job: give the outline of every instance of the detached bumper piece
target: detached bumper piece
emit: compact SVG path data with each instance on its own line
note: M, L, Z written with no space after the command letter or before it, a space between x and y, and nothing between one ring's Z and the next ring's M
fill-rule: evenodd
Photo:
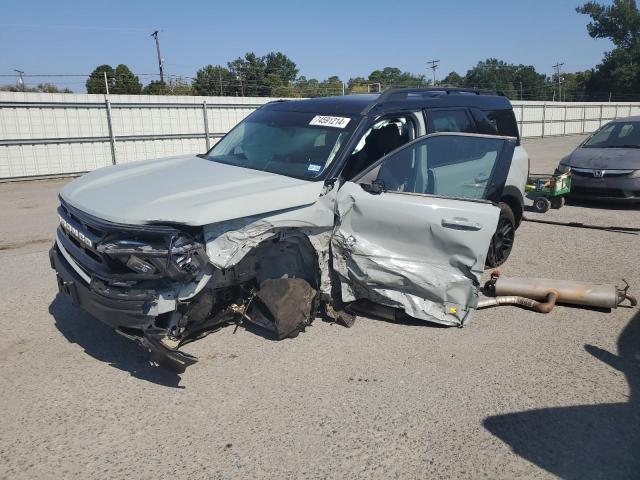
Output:
M135 341L144 349L149 353L152 362L158 365L178 373L183 373L189 365L197 364L198 358L194 356L167 345L162 340L167 337L165 331L146 331L141 335L137 333L131 333L121 328L116 330L120 334L125 337Z

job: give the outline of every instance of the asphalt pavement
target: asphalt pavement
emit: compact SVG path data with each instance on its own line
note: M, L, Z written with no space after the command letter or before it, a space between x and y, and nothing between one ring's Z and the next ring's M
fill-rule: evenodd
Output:
M632 479L640 475L640 314L637 308L620 308L611 312L559 306L546 316L510 306L483 310L464 328L439 328L415 322L399 324L360 317L351 329L318 320L298 338L276 342L242 329L226 328L185 348L201 359L181 376L149 365L144 352L59 296L47 254L57 222L57 192L69 179L0 184L0 374L1 388L0 479L57 478L178 478L201 479L269 478L494 478ZM505 275L561 278L621 284L622 277L640 294L640 234L523 222L511 257L502 269ZM620 206L571 204L543 215L526 211L527 218L610 226L640 227L640 209ZM525 141L535 172L549 172L583 137L560 137Z

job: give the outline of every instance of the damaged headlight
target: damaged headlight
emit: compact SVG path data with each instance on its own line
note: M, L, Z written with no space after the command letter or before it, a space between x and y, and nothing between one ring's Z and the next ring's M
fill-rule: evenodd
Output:
M206 262L206 256L204 247L201 243L184 233L180 233L167 238L149 239L116 239L105 241L97 246L98 251L121 263L133 272L149 277L155 277L166 276L172 279L183 281L192 279Z

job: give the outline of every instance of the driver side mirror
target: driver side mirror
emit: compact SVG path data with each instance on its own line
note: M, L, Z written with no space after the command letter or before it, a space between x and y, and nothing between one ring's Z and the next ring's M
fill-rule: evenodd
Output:
M385 184L382 180L374 180L370 183L360 183L361 188L367 192L376 195L378 195L386 191L387 191Z

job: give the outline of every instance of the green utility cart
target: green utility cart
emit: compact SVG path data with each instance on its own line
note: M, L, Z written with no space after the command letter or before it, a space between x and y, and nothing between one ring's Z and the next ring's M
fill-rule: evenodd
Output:
M526 189L527 197L533 200L533 205L535 210L540 213L544 213L551 208L558 209L564 206L565 200L564 196L570 192L571 188L571 172L561 173L557 171L552 175L544 174L530 174L527 181Z

